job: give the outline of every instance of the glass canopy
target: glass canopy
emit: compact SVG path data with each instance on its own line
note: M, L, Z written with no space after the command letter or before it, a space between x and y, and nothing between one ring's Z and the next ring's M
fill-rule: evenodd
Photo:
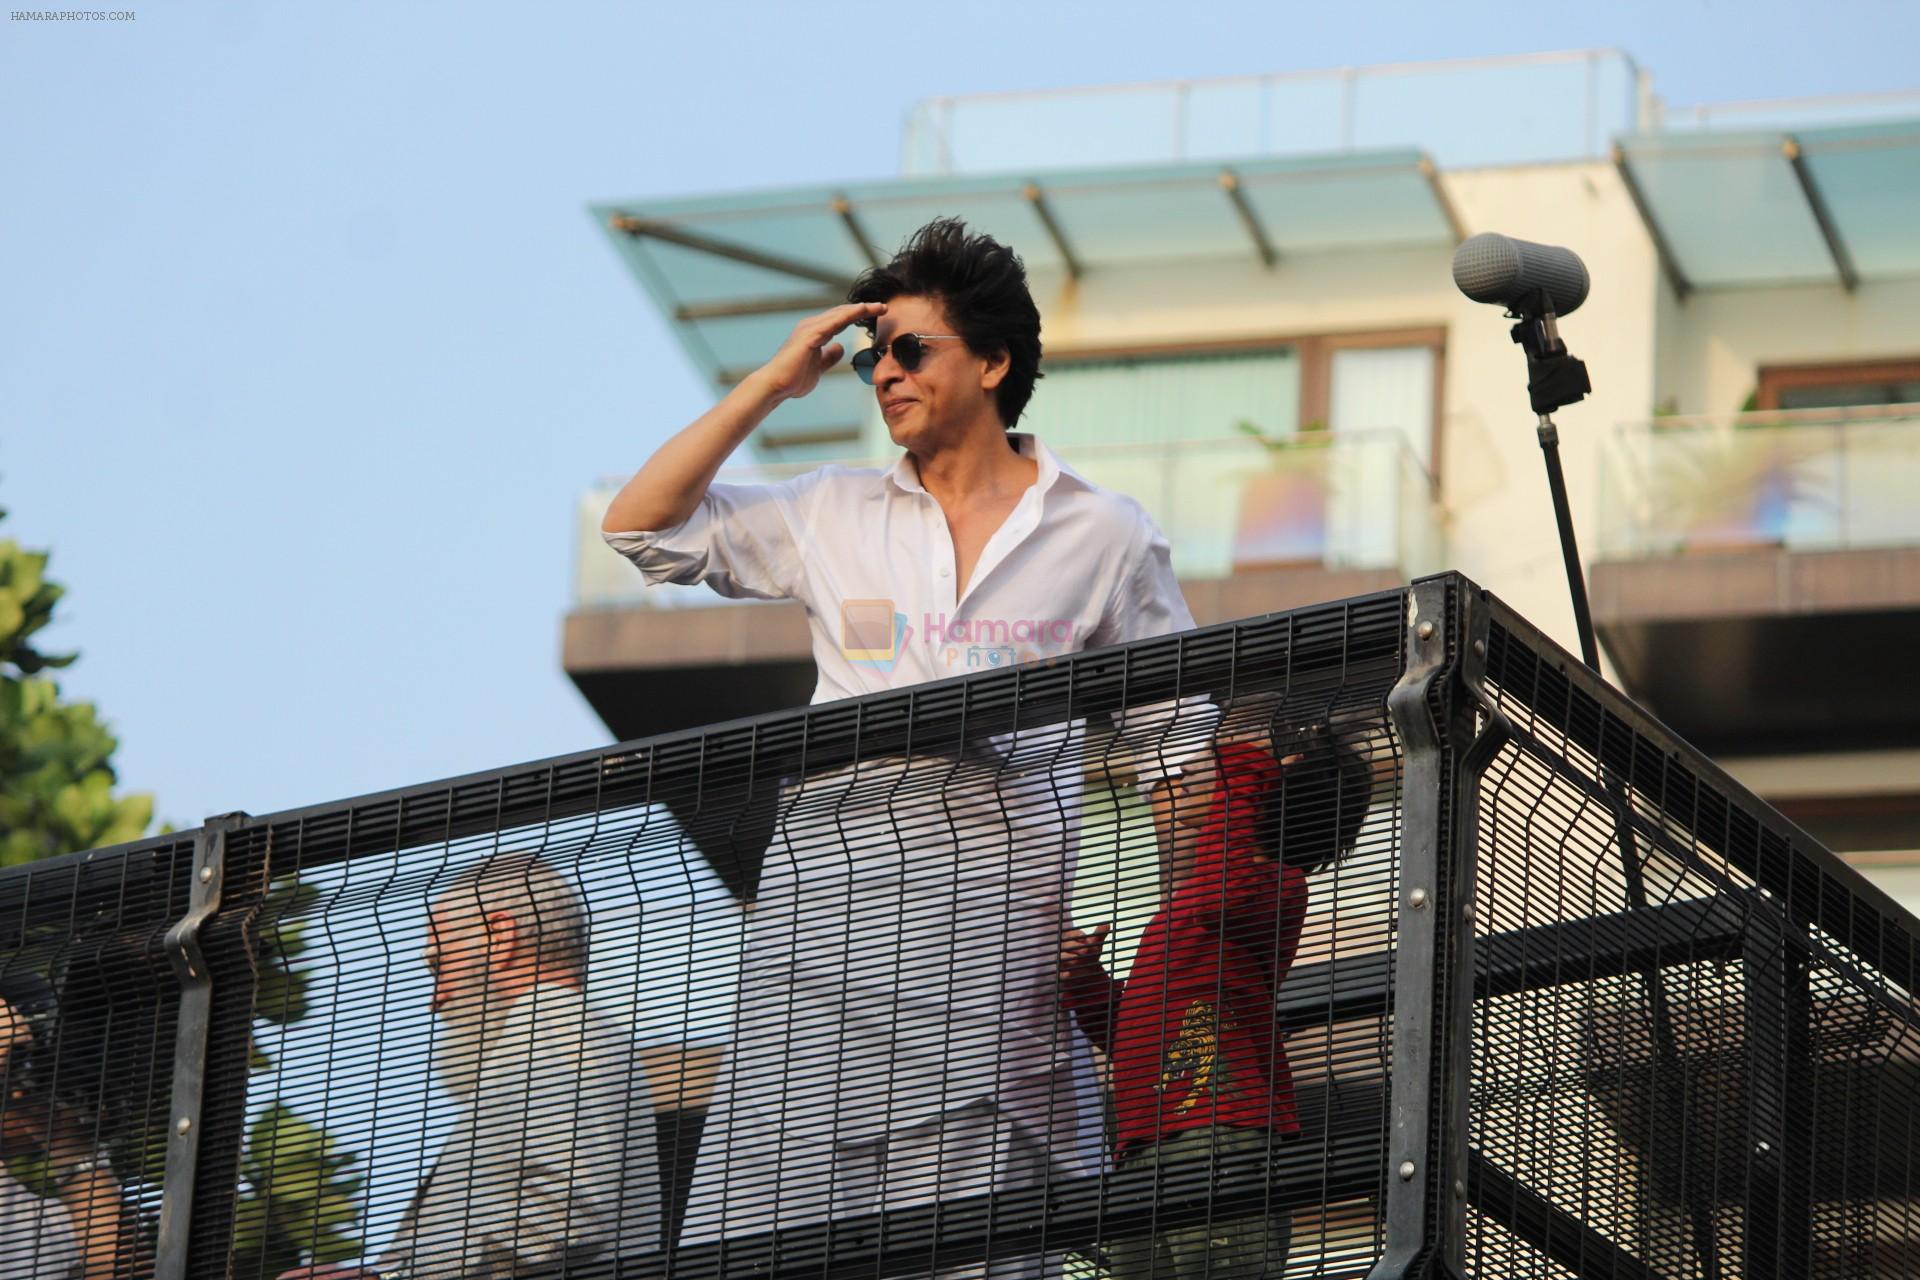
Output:
M1920 272L1920 167L1920 119L1825 128L1705 134L1664 134L1623 139L1614 158L1638 203L1676 289L1803 282L1836 282L1851 291L1861 283Z
M1036 276L1070 277L1133 264L1238 259L1261 271L1292 255L1341 249L1448 243L1461 237L1431 162L1418 150L1397 149L1363 153L983 176L953 176L598 205L593 210L702 373L723 388L768 355L801 315L836 304L858 272L884 259L913 231L938 216L955 216L1015 247ZM844 453L870 410L871 394L852 377L830 377L815 395L782 406L764 428L764 444L792 457L809 450Z

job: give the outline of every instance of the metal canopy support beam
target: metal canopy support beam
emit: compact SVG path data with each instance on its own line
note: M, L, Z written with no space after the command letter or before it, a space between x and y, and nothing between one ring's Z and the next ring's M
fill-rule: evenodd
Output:
M1442 182L1438 169L1431 157L1423 153L1418 166L1430 189L1447 223L1456 247L1467 238L1465 227Z
M1083 266L1075 256L1071 247L1045 199L1044 193L1037 184L1028 182L1021 193L1031 206L1052 241L1064 264L1070 279L1078 281L1083 273Z
M773 272L784 274L844 291L851 286L851 279L841 273L680 228L661 221L616 214L608 219L610 229L636 237L651 238Z
M1255 212L1242 190L1238 176L1230 169L1221 169L1218 182L1251 240L1264 266L1270 270L1276 266L1278 256Z
M1615 143L1612 149L1612 160L1627 192L1650 236L1663 271L1678 300L1683 303L1693 290L1693 286L1680 268L1668 242L1646 199L1622 147Z
M681 322L821 311L844 303L844 294L821 292L755 298L723 302L682 304L673 311L674 320Z
M1800 145L1796 137L1789 135L1782 140L1782 152L1799 184L1831 257L1843 288L1850 293L1857 291L1859 278L1843 239L1813 175L1807 165Z
M865 232L849 200L843 196L836 196L831 202L830 207L846 228L862 256L872 268L878 269L882 264L870 238Z

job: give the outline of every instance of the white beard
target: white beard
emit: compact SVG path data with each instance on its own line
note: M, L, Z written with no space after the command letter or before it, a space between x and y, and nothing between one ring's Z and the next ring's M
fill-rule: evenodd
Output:
M477 1087L484 1055L495 1047L508 1013L506 1003L477 998L444 1008L439 1015L440 1025L433 1053L434 1066L440 1082L457 1101L463 1104L471 1103Z

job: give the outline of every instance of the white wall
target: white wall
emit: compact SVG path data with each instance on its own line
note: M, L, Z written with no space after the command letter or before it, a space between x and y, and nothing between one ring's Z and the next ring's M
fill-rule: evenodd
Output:
M1920 351L1920 279L1863 285L1849 296L1837 283L1788 287L1727 289L1693 293L1683 304L1665 307L1660 328L1658 402L1673 404L1680 412L1721 414L1737 412L1757 385L1760 365L1911 357Z

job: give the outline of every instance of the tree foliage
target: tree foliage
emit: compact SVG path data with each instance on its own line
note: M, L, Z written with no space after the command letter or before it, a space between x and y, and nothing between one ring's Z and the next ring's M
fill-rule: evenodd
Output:
M153 820L152 796L117 794L112 757L118 745L91 703L66 701L48 672L72 665L78 655L48 653L38 646L65 589L46 577L49 555L0 538L0 867L138 839ZM328 1262L358 1255L361 1179L352 1169L356 1156L276 1097L249 1127L234 1233L235 1275L274 1274L305 1261ZM296 962L305 950L302 918L319 895L313 887L283 881L270 891L253 933L256 1022L285 1027L307 1013L306 978ZM120 1131L100 1136L122 1181L156 1184L164 1167L168 1122L164 1080L143 1107L113 1109ZM251 1056L255 1072L271 1071L272 1062L256 1043ZM82 1001L92 998L77 988L67 994Z
M111 757L117 745L90 703L62 701L57 684L43 672L69 665L77 655L45 653L36 646L36 634L48 625L64 589L46 578L47 553L24 550L12 538L0 539L0 867L138 838L152 821L152 798L145 795L115 796Z

